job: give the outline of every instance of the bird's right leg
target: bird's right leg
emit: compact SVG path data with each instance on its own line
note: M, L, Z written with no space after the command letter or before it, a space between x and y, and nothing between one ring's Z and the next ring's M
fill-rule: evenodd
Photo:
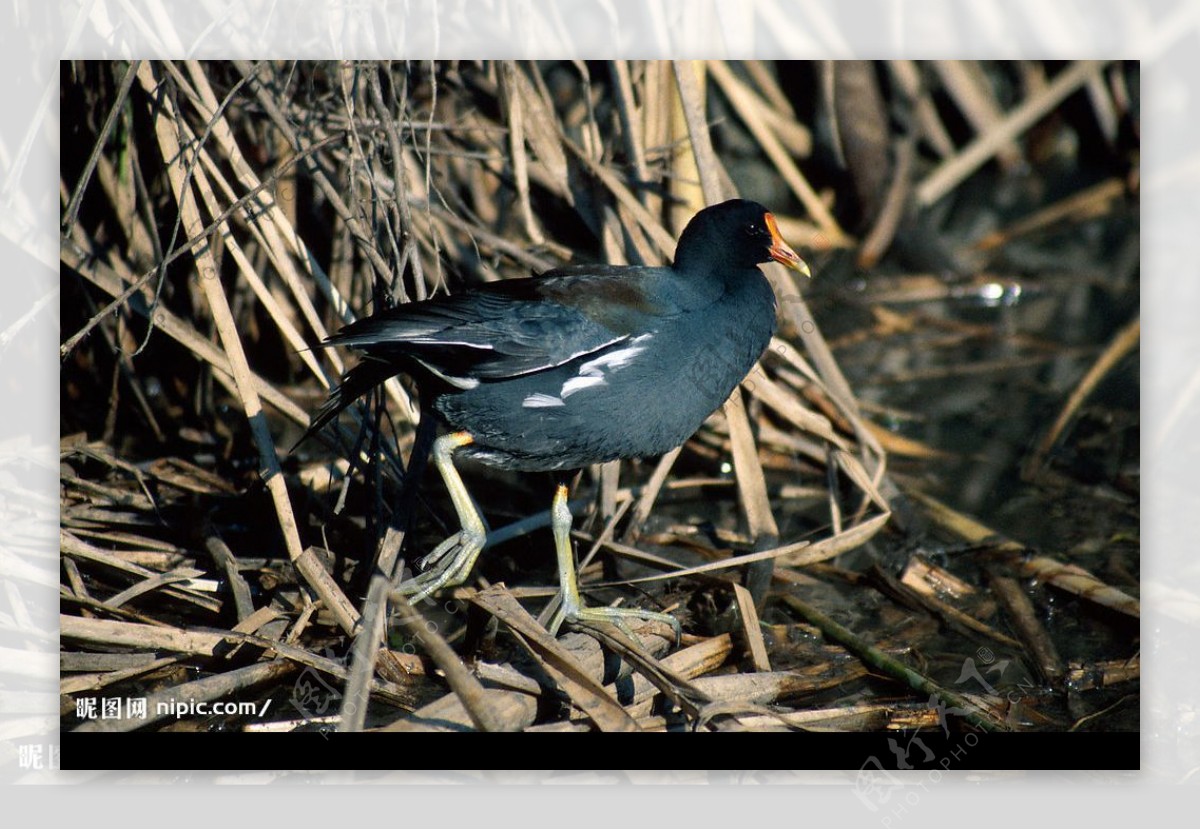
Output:
M629 619L650 620L669 624L674 632L677 644L681 638L681 626L676 618L668 614L638 608L585 606L579 590L578 578L570 535L572 520L568 502L569 492L565 483L557 487L552 506L552 526L555 542L562 603L552 620L548 631L554 636L564 621L593 621L610 622L616 625L632 638L637 639L627 623Z
M435 566L400 584L398 590L409 597L409 602L416 603L445 587L458 585L466 581L486 541L486 527L452 460L454 451L473 442L472 436L464 431L444 435L434 442L432 456L449 492L462 529L441 543L419 563L423 566Z

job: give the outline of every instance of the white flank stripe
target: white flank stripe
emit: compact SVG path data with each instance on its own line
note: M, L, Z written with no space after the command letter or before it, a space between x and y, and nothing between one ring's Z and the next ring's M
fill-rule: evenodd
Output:
M539 408L564 406L565 404L562 399L542 393L535 393L526 397L521 405L525 408Z
M629 365L635 357L645 351L645 345L636 345L649 340L653 335L645 334L633 339L630 345L603 355L582 364L578 375L565 382L560 391L561 397L565 398L583 389L606 385L605 370L616 371Z
M582 374L570 379L564 383L560 391L561 397L566 398L580 390L596 386L602 386L606 385L606 381L602 374L599 370L595 370L594 373Z

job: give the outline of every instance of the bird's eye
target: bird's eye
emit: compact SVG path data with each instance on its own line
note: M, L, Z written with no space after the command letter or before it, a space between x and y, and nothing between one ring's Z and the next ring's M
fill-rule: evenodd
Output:
M761 233L761 228L753 224L746 226L745 231L748 236L753 236L757 235Z

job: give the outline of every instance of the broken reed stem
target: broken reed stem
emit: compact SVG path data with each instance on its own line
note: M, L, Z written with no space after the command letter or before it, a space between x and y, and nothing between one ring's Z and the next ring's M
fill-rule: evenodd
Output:
M916 188L916 201L922 207L931 205L945 196L1015 138L1034 124L1102 69L1107 61L1079 61L1062 72L1039 94L1031 97L1009 113L990 131L980 135L959 153L947 159L930 173Z
M298 530L273 442L240 338L238 327L229 305L210 246L199 241L192 250L200 277L200 283L211 310L222 343L229 358L231 370L259 453L262 477L272 497L285 545L292 560L298 559L302 551ZM180 211L185 231L191 239L200 239L203 226L193 193L187 188L182 151L177 137L173 105L168 97L163 97L151 112L176 201ZM154 100L159 86L149 63L139 66L138 77L148 95Z
M988 576L994 592L1003 605L1029 652L1034 658L1044 681L1056 687L1063 681L1065 668L1056 648L1045 628L1038 619L1034 606L1017 581L988 570Z
M1140 316L1121 329L1073 390L1050 429L1043 437L1023 467L1022 474L1027 481L1035 478L1040 471L1047 455L1085 399L1121 359L1132 351L1140 341Z
M442 671L448 684L461 702L476 728L486 732L504 731L506 727L504 721L492 708L488 699L488 693L433 625L427 625L424 619L403 594L395 593L390 598L396 606L400 624Z
M750 534L756 545L773 546L779 537L779 530L770 506L766 483L740 387L734 389L723 408L729 425L732 451L740 498ZM704 113L704 102L696 73L704 67L704 63L675 62L675 73L684 114L705 200L709 204L717 204L726 198L718 173L721 166L713 149ZM758 603L765 597L773 563L768 559L753 567L747 576Z
M932 680L872 646L804 601L792 595L786 595L782 598L790 608L811 624L817 627L827 639L845 648L869 666L876 669L921 693L936 697L949 706L962 711L965 719L973 725L985 731L1007 731L1008 727L965 698L938 685Z

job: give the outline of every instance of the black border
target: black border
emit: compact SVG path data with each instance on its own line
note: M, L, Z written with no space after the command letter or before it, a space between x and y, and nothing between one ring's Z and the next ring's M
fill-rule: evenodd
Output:
M278 770L281 759L304 759L324 770L390 770L396 761L419 759L423 769L450 769L466 763L473 768L489 760L541 759L549 763L582 760L591 765L627 769L641 759L652 760L663 769L688 769L687 762L700 762L705 770L720 765L721 758L785 763L792 769L846 770L872 773L899 770L902 757L910 769L931 775L976 770L1140 770L1140 732L1042 733L998 733L922 731L878 733L722 733L659 735L612 734L462 733L288 733L284 734L135 732L131 733L64 733L61 737L61 767L65 770Z

